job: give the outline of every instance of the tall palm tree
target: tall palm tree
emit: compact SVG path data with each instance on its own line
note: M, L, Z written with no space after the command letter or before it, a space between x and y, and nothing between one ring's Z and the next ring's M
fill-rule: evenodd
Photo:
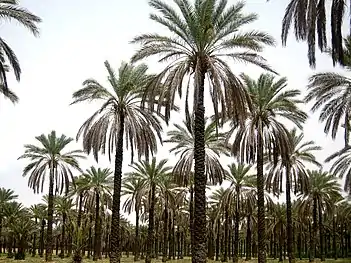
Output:
M81 150L72 150L67 152L63 152L68 145L73 141L73 138L67 137L65 135L57 136L55 131L53 131L47 135L43 134L34 138L39 142L39 146L28 144L24 145L25 151L18 159L29 159L29 164L23 168L23 176L29 175L28 182L28 186L34 190L34 193L43 192L44 183L47 178L47 173L49 170L49 184L48 207L48 216L46 257L46 261L52 261L52 256L53 238L52 233L53 215L54 205L53 201L54 197L54 185L58 193L62 193L63 190L68 191L69 181L73 180L72 169L80 171L78 160L86 158Z
M270 69L263 57L258 54L267 45L273 45L275 40L267 34L256 30L243 32L242 27L249 24L257 19L257 14L243 14L244 2L228 6L226 0L198 0L194 2L189 0L177 0L173 1L178 10L162 0L150 0L149 5L160 14L151 14L149 18L168 29L169 35L151 34L145 34L135 37L131 43L141 44L141 47L132 58L132 62L156 55L161 56L160 62L172 61L153 80L144 98L153 99L156 95L166 99L165 115L167 124L170 117L170 111L176 97L177 92L181 96L186 88L185 110L188 124L190 119L189 102L191 77L193 81L193 102L195 149L194 155L195 161L194 184L195 196L194 241L193 245L194 253L192 257L193 262L202 263L206 261L206 209L205 144L204 138L205 124L205 109L204 105L205 85L207 79L217 124L219 116L242 116L245 112L247 97L246 93L237 77L232 72L228 64L228 59L253 64L265 69ZM158 86L162 82L166 85L160 95ZM183 86L183 81L189 84ZM159 106L156 111L160 112Z
M134 176L138 178L142 181L143 187L148 193L148 205L149 209L148 220L148 227L147 246L145 262L150 263L151 261L152 248L154 240L154 216L156 201L156 191L160 186L163 180L163 178L169 174L171 170L171 166L166 166L168 160L164 159L158 161L154 156L150 162L145 160L138 163L132 164L133 171L126 176Z
M106 195L112 195L113 183L112 171L107 168L102 169L92 166L83 173L79 188L80 191L85 191L89 193L88 197L90 200L89 204L95 203L95 226L94 249L94 253L93 260L96 261L101 257L101 206L105 203Z
M280 155L283 161L288 160L288 155L291 151L291 145L288 131L284 125L280 120L284 120L289 121L300 128L302 128L302 124L307 118L306 113L297 108L302 102L298 97L300 94L300 90L286 89L287 83L287 78L282 78L275 80L273 75L267 74L261 74L257 81L242 73L242 77L252 101L252 107L248 109L248 116L246 122L242 125L236 125L228 135L235 133L235 138L232 147L233 154L238 157L241 162L249 162L257 164L257 184L258 206L258 235L261 239L258 243L258 263L265 262L266 258L265 249L266 251L265 226L264 195L264 183L265 181L263 172L264 160L264 151L266 151L268 158L276 164Z
M143 155L147 156L151 153L155 153L157 148L157 137L161 138L161 133L162 128L158 119L152 114L150 110L141 107L140 103L142 95L150 78L147 74L147 66L143 64L136 66L123 62L118 71L118 76L106 60L105 65L108 75L108 80L111 87L108 89L94 79L88 79L83 82L83 88L77 91L73 95L73 104L85 101L96 101L102 104L95 113L85 121L79 130L76 138L83 137L83 148L89 153L92 151L96 160L98 160L98 152L104 153L108 152L109 159L111 160L111 155L115 154L113 199L112 214L110 259L111 263L115 263L120 262L121 252L120 241L120 203L123 154L124 147L123 142L125 136L127 145L131 150L133 160L134 152L137 149L139 158Z
M21 25L25 27L35 36L39 35L38 23L42 22L40 18L24 8L20 6L18 0L0 0L0 12L1 22L8 21L15 21ZM18 101L18 97L8 88L7 76L6 75L9 70L8 64L10 65L18 82L20 80L21 68L17 57L14 52L4 39L0 38L0 92L14 103Z
M321 168L321 164L316 159L314 155L316 151L321 150L320 146L315 145L314 141L304 141L304 137L303 133L298 134L296 128L295 128L290 131L290 141L291 145L290 150L287 154L287 159L285 160L280 158L277 164L271 165L266 181L267 183L267 189L278 195L282 192L283 178L285 178L286 209L287 223L287 250L290 263L295 262L294 256L293 235L294 237L293 229L291 195L291 190L294 186L294 194L308 192L309 187L308 182L309 184L308 175L305 166L307 164L311 164Z
M316 63L315 53L316 45L316 36L319 49L323 52L327 47L326 20L326 4L330 5L330 1L319 1L291 0L286 9L284 17L282 21L282 28L281 37L283 45L286 45L288 35L292 24L294 24L294 31L295 37L298 41L301 40L306 41L308 45L308 58L310 66L315 67ZM345 64L343 48L342 23L346 6L346 1L342 0L341 1L333 0L331 3L330 19L331 23L331 37L332 45L331 49L333 64L337 62L343 65ZM351 25L351 19L350 21L350 27Z
M334 200L339 199L340 197L340 186L336 179L333 176L333 175L326 172L313 170L313 171L308 170L309 178L309 183L310 187L308 192L300 196L301 202L298 209L301 211L306 211L310 213L310 215L312 211L313 225L313 235L312 239L310 243L310 254L311 252L310 262L314 262L314 255L313 253L315 244L315 240L317 233L318 225L319 227L319 234L320 238L319 247L319 252L321 259L321 261L325 261L324 242L323 214L333 210Z

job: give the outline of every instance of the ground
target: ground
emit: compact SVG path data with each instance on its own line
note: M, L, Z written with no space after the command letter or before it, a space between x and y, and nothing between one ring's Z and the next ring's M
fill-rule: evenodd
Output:
M45 262L45 258L35 257L34 258L29 255L28 254L25 261L29 263L40 263ZM63 259L56 257L53 258L53 263L70 263L72 262L71 258L65 258ZM0 259L0 263L14 263L18 262L13 259L9 259L5 256L1 256ZM169 263L191 263L191 258L186 258L188 259L166 261ZM340 259L336 261L331 259L327 259L326 262L345 263L350 263L351 259L346 259L342 260ZM133 263L133 257L123 257L121 262L132 263ZM243 262L250 263L256 263L257 261L258 260L253 260L248 262L243 260L242 260L238 262L245 263ZM110 260L104 258L104 259L97 262L101 263L108 263L109 261ZM93 263L92 259L84 259L83 262L88 263ZM278 260L267 260L267 263L278 263ZM309 261L307 260L303 260L301 261L297 260L296 263L306 263ZM154 260L151 262L159 263L161 262L160 258L159 260ZM207 261L210 263L214 263L216 261ZM141 260L140 263L144 263L144 260ZM285 260L284 263L288 263L288 260ZM320 262L318 259L314 262ZM228 261L228 263L231 263L231 261Z

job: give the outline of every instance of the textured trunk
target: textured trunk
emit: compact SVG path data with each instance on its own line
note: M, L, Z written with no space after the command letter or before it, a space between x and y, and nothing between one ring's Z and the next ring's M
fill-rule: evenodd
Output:
M79 197L79 205L78 209L77 224L79 228L81 225L82 214L83 202L83 193L81 193Z
M168 234L167 236L168 230L167 232L168 226L167 228L168 218L168 209L167 211L168 203L168 199L166 196L166 200L164 210L164 215L163 234L163 253L162 262L166 262L167 260L168 242L167 243Z
M134 254L135 253L134 257L134 261L138 261L139 259L139 241L140 243L139 236L139 207L136 203L135 207L136 217L135 235Z
M198 63L201 63L200 67L201 71L199 73L198 80L195 79L195 85L198 85L197 102L195 106L195 133L194 140L195 138L194 151L195 166L194 181L194 202L195 206L194 211L194 231L193 248L192 263L205 263L206 261L207 250L206 245L206 236L207 232L206 227L206 183L207 181L205 173L205 143L204 139L205 123L204 91L205 73L206 75L204 58Z
M337 252L336 233L337 235L336 230L337 232L336 226L336 222L334 214L333 217L333 250L334 258L336 261L338 257Z
M313 200L313 227L312 234L310 240L310 257L309 261L312 262L314 262L315 254L315 241L318 227L317 222L317 200L315 197Z
M228 208L226 205L225 212L225 217L224 234L224 254L222 260L222 262L227 262L228 260L228 256L229 238L229 215Z
M239 225L240 217L239 213L240 199L239 200L240 194L240 187L238 186L236 186L236 197L235 212L234 217L235 215L234 222L234 233L233 252L233 263L237 263L238 261L239 240Z
M311 224L312 223L308 222L309 234L309 262L313 262L314 260L314 238L312 233Z
M62 224L61 241L61 250L60 257L63 258L64 258L65 244L65 231L66 217L66 213L63 213L62 220Z
M293 240L293 230L292 213L291 194L290 170L290 169L289 165L288 167L287 165L286 172L286 200L287 220L287 249L289 261L289 263L295 263Z
M155 199L156 185L152 183L150 195L149 197L151 202L149 208L149 222L148 229L147 244L146 252L145 263L151 263L152 251L153 244L154 240L154 218L155 204L156 200Z
M54 183L54 176L55 168L53 163L51 163L50 171L49 186L48 206L48 221L47 230L46 249L46 261L52 261L52 257L53 239L53 232L52 234L53 228L53 209L54 209L53 205L54 197L53 193Z
M95 207L95 228L94 233L95 231L94 240L94 251L93 260L96 261L100 258L101 254L101 233L100 214L100 196L98 192L96 190L95 197Z
M44 249L44 237L45 225L46 223L44 219L42 219L41 222L40 238L39 252L39 256L42 257L43 257Z
M283 247L285 242L284 241L283 224L281 224L280 227L280 232L279 247L279 258L278 262L283 262Z
M190 196L189 209L190 227L191 245L191 255L193 255L193 251L194 237L194 191L193 186L190 186Z
M249 213L247 216L247 225L246 242L247 242L246 247L246 259L244 260L248 261L251 260L251 255L252 255L251 251L252 247L251 236L251 216Z
M321 204L319 204L318 209L319 221L319 225L320 243L320 257L321 261L325 261L324 246L324 231L323 220L323 216L321 206Z
M36 230L33 234L33 238L32 251L32 256L34 257L36 254ZM36 216L35 218L35 223L36 227L38 223L38 219Z
M171 216L172 218L171 212L168 219L168 244L169 248L168 259L171 260L172 254L172 220Z
M262 134L262 127L259 127L259 130L257 134L257 181L258 203L258 263L266 263L266 252L265 223L264 190L264 185L263 162L263 152L264 150Z
M217 230L216 245L216 261L219 261L220 255L219 257L220 251L220 225L221 227L220 223L220 219L218 219L217 222Z
M114 184L113 200L112 209L112 221L111 225L110 246L110 263L119 263L121 258L121 245L120 222L120 208L121 186L122 175L123 153L123 146L124 124L124 114L120 112L119 120L119 124L120 124L118 133L118 137L116 151L115 161Z

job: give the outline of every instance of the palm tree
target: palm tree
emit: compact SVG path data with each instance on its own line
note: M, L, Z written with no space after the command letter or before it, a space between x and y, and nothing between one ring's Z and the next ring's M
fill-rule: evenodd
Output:
M309 91L306 97L307 102L315 100L315 102L311 109L314 112L320 109L319 122L325 122L324 132L328 134L330 131L334 140L343 119L343 125L345 130L344 135L345 147L349 146L349 135L351 131L351 125L350 121L351 113L351 79L338 73L327 72L323 73L318 73L310 77L308 88Z
M20 6L17 0L0 0L0 12L1 22L8 21L15 21L21 25L25 27L35 36L39 35L38 23L42 20L37 16L25 9ZM18 82L20 80L21 68L17 57L14 52L4 39L0 38L0 92L14 103L18 101L18 97L8 88L7 76L6 75L9 70L8 64L10 65Z
M56 191L62 193L65 187L66 192L68 191L69 181L73 180L72 169L80 171L78 160L86 158L81 150L72 150L67 152L63 152L64 150L74 139L63 135L57 137L56 132L52 131L50 134L46 135L43 134L34 138L40 143L40 146L29 144L24 145L25 151L18 159L27 159L31 162L23 169L23 176L29 175L28 182L28 186L34 190L34 193L43 192L43 187L44 183L47 178L47 171L49 171L49 184L48 207L48 216L46 257L46 261L52 261L52 251L53 241L52 230L54 205L53 201L54 197L54 187L56 184Z
M134 252L134 261L139 261L140 248L139 226L140 215L145 194L145 189L143 186L143 182L141 178L137 177L132 174L128 174L128 175L122 182L122 195L127 197L123 205L124 211L130 213L134 210L136 215L135 224L135 231Z
M148 192L148 202L149 212L148 219L149 223L148 227L147 246L145 262L147 263L151 263L152 246L154 241L154 216L156 201L156 194L157 188L159 188L162 182L164 177L168 175L171 170L171 166L166 166L168 160L164 159L157 161L155 157L149 162L145 160L138 163L132 164L133 172L127 174L127 176L132 176L140 178L145 192Z
M39 220L41 221L45 216L45 207L41 204L33 204L29 209L30 213L32 214L32 218L34 218L35 225L37 225ZM32 250L32 256L34 257L36 254L36 248L37 250L36 244L37 232L35 232L33 233Z
M2 229L3 225L2 220L3 222L3 214L4 206L9 202L13 201L18 198L18 195L15 194L13 190L9 189L6 189L2 187L0 189L0 250L2 249L3 245Z
M156 95L166 99L160 102L165 103L165 116L167 124L170 118L170 112L177 93L182 96L184 86L186 90L185 110L188 124L190 117L189 105L190 85L191 76L193 79L193 96L194 132L195 142L194 149L195 167L194 172L195 208L194 229L195 237L193 245L194 253L192 257L193 262L202 263L206 261L206 202L205 191L206 187L205 166L205 143L204 139L205 123L205 109L204 105L205 79L209 81L210 92L212 99L216 122L219 116L242 116L245 112L247 97L246 93L237 77L231 71L226 59L253 64L265 69L270 69L263 57L257 53L263 50L264 45L274 45L274 40L264 32L253 31L241 32L243 26L257 20L257 14L243 14L244 3L240 2L234 5L227 6L227 1L206 0L193 2L189 0L173 0L179 11L161 0L150 0L149 5L161 14L151 14L149 18L168 29L170 34L166 35L154 34L145 34L135 37L131 43L141 43L141 47L132 58L132 62L156 55L161 56L160 62L172 61L153 80L144 98L152 101ZM159 85L162 81L165 85L160 96ZM156 109L160 113L160 106ZM183 82L189 83L183 86Z
M283 45L286 45L287 39L292 23L294 24L294 29L295 37L298 41L301 40L306 41L308 45L308 58L310 66L315 67L316 63L315 53L316 45L316 34L317 36L317 41L319 49L323 52L327 47L326 24L326 4L330 5L330 2L324 1L317 1L291 0L286 9L284 17L282 21L282 28L281 37ZM333 0L331 4L331 19L330 17L331 25L331 34L332 46L331 50L333 62L333 66L338 61L341 65L345 64L343 48L342 23L346 5L345 1ZM350 27L351 25L351 19L350 21Z
M333 210L334 200L340 198L340 188L339 184L332 174L326 172L320 171L312 171L308 170L309 178L309 183L310 187L308 192L300 196L302 201L299 206L299 211L307 211L311 214L312 209L313 227L313 237L310 243L310 254L311 252L310 262L314 262L314 254L313 254L315 243L315 239L317 232L318 227L317 222L319 223L320 249L319 248L320 253L321 261L325 261L324 254L324 237L323 216L323 212L326 213Z
M115 72L106 60L105 65L108 74L108 78L111 89L107 89L94 79L89 79L83 82L84 87L73 94L73 104L85 101L96 101L102 103L97 111L83 123L77 134L77 140L81 135L83 138L83 149L89 153L92 151L96 160L98 160L98 152L104 153L107 151L111 161L111 155L115 154L114 181L112 214L110 259L111 263L115 263L120 262L121 253L120 240L120 206L121 184L123 157L123 145L124 135L126 138L126 142L131 150L133 160L134 152L137 149L139 158L143 155L147 156L156 152L157 146L157 139L155 133L161 141L161 133L162 128L158 119L154 116L150 110L143 108L140 104L142 95L150 78L146 73L148 68L145 64L136 66L123 62L120 66L117 77Z
M294 256L293 235L294 237L293 228L292 215L291 192L292 187L294 186L294 193L307 193L309 188L308 182L309 184L308 175L305 166L307 164L312 164L318 167L322 166L316 159L314 155L315 151L321 150L321 147L315 145L314 141L304 141L304 137L303 133L297 134L296 127L290 131L290 141L291 145L290 150L287 154L287 159L285 160L280 158L277 164L270 165L270 169L266 180L268 192L269 191L273 190L274 193L278 195L282 192L283 178L285 177L286 210L287 221L287 248L289 260L290 263L295 262Z
M112 195L113 183L112 171L107 168L102 169L100 168L96 169L96 168L92 166L83 173L79 188L81 192L82 191L88 192L90 196L88 196L90 203L95 203L95 226L94 249L94 253L93 260L96 261L101 258L101 207L105 202L106 196Z
M258 235L260 238L258 245L258 263L265 262L266 255L265 254L266 247L265 246L265 222L264 199L264 176L263 172L264 160L264 151L266 151L269 160L273 159L275 165L278 160L279 155L284 161L288 159L288 155L291 151L291 145L288 131L279 119L286 120L301 128L303 123L307 118L306 114L297 107L303 102L297 98L300 94L300 90L286 90L287 82L287 78L281 78L275 81L273 75L267 74L261 74L257 81L253 80L248 76L242 73L242 77L252 101L252 107L248 109L248 117L245 124L234 127L229 134L230 135L236 132L232 148L234 155L238 157L241 162L251 162L257 164L257 184L258 206Z
M225 179L230 182L230 187L228 188L224 197L224 202L227 204L232 202L234 207L234 220L235 224L234 227L233 262L236 263L238 262L239 240L239 231L240 213L242 208L244 204L244 199L246 202L250 202L250 200L255 200L255 195L251 189L255 186L253 183L254 176L250 174L250 170L253 166L240 163L236 165L233 163L228 166L229 170L226 174Z

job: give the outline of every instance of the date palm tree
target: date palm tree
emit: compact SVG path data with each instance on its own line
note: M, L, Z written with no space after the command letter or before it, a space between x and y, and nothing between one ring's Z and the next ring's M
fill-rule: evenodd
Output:
M49 183L48 206L48 216L46 257L46 261L52 261L52 256L53 238L52 234L53 216L54 205L53 201L54 197L54 185L58 193L62 193L64 189L67 193L70 180L73 180L72 169L80 171L78 160L86 158L81 150L72 150L64 153L65 148L73 141L73 138L67 137L65 135L57 136L55 131L53 131L47 135L43 134L34 138L39 142L39 146L28 144L24 145L25 151L18 159L29 159L29 164L23 168L23 176L29 176L28 181L28 186L33 189L35 193L43 192L44 183L47 178L49 171Z
M301 91L294 89L286 89L287 83L287 78L282 78L275 80L273 75L269 74L261 74L257 81L242 73L242 78L251 97L252 101L252 107L247 109L248 116L244 124L234 126L229 133L229 137L235 132L235 138L232 147L233 154L239 158L240 162L256 163L257 167L257 184L258 206L258 235L261 239L258 243L258 262L262 263L266 261L265 219L264 200L264 186L265 180L263 171L264 163L264 152L266 151L268 159L273 161L276 164L280 155L283 161L287 160L292 147L289 136L289 131L280 120L286 120L301 128L308 115L299 109L299 105L303 103L298 97Z
M142 179L138 177L133 174L128 174L122 182L122 195L127 197L123 205L123 210L129 214L134 210L136 215L135 223L134 256L134 261L139 261L140 248L139 225L140 215L142 207L143 201L145 198L146 193L145 191L145 187L143 187L143 183Z
M349 135L351 131L351 125L350 121L351 115L351 79L339 73L326 72L324 73L318 73L310 77L308 87L309 92L305 98L307 102L314 100L314 103L311 109L314 112L321 109L318 121L325 122L324 132L328 134L330 132L333 139L335 139L337 133L342 123L340 122L344 121L343 125L345 130L344 133L345 148L349 145Z
M147 156L156 152L157 148L157 136L161 141L161 133L162 127L159 120L154 116L150 110L141 107L140 103L142 95L150 78L147 74L147 66L143 64L136 66L123 62L120 67L117 75L110 65L106 60L105 65L108 75L108 79L110 88L106 88L96 80L92 79L88 79L83 82L83 88L77 91L73 95L73 104L85 101L95 101L101 103L97 111L83 123L77 134L77 139L83 136L83 149L89 153L92 152L96 160L98 160L98 152L104 154L107 152L111 161L111 155L115 154L114 173L114 181L112 214L110 259L111 263L120 262L121 253L120 226L120 207L121 185L124 144L124 136L131 151L133 160L134 152L137 149L139 158L143 155Z
M110 169L106 168L103 169L92 166L83 173L81 178L79 187L79 191L87 192L88 194L87 198L91 200L86 200L91 204L95 203L95 228L94 247L94 251L93 260L96 261L101 258L101 225L102 221L101 216L101 206L105 203L104 201L108 195L112 195L113 183L112 171Z
M274 165L270 165L268 175L266 180L267 184L267 189L278 195L283 191L283 178L285 178L286 209L287 235L287 250L289 259L289 263L295 262L294 254L293 237L294 236L293 229L292 209L291 198L291 190L294 185L294 193L306 193L309 189L309 181L306 168L306 164L311 164L318 167L322 166L316 159L314 155L316 151L321 150L320 146L315 145L314 141L304 141L304 137L303 133L298 134L296 128L295 128L290 131L291 146L286 160L279 159L278 163Z
M326 19L326 4L330 5L330 1L319 1L291 0L286 9L284 17L282 21L282 26L281 37L283 45L286 45L287 40L291 26L291 24L294 24L294 30L295 38L298 40L306 41L308 45L308 58L310 66L315 67L316 63L315 51L317 43L319 48L322 52L326 50L327 46ZM331 50L333 65L337 62L343 65L345 64L343 48L342 23L346 6L346 1L331 0L330 20L331 24L331 39L332 45ZM350 27L351 25L351 19L350 21Z
M40 18L24 8L20 6L18 0L0 0L0 22L14 21L25 27L35 36L39 35L38 23L42 22ZM9 70L9 64L12 69L17 81L20 81L21 69L18 58L15 53L3 38L0 38L0 92L14 103L18 101L18 97L8 88L7 76L6 75Z
M148 228L147 243L145 263L150 263L151 261L152 247L154 243L154 217L156 201L156 191L160 188L162 183L165 176L168 176L172 168L173 167L167 166L167 159L163 159L158 161L154 156L150 162L145 160L139 162L132 165L133 170L131 173L127 173L127 177L132 176L140 178L145 192L148 193L148 206L149 210L148 217Z
M141 44L141 47L132 58L132 62L156 55L160 56L160 62L168 62L165 68L153 80L144 98L153 99L156 95L166 99L165 116L167 124L170 117L171 108L178 92L179 96L186 93L185 106L186 117L189 124L190 112L188 103L190 94L193 93L194 131L195 143L194 147L195 169L194 175L195 205L195 236L193 245L194 251L192 258L193 262L202 263L206 261L206 204L205 149L204 133L205 129L205 109L204 105L205 87L205 80L207 80L210 93L217 124L219 116L243 116L248 98L237 76L232 73L228 63L229 59L239 62L249 63L270 70L264 58L259 55L265 45L274 45L274 39L267 34L256 30L244 32L242 28L257 19L257 14L247 14L243 13L244 3L240 2L229 6L226 0L198 0L194 2L189 0L172 0L177 10L167 2L159 0L150 0L149 5L160 14L151 13L150 18L167 29L170 34L162 35L156 33L148 34L143 34L134 38L131 43ZM161 82L166 85L160 95L158 86ZM190 91L191 82L193 86L192 93ZM156 111L160 112L159 106Z
M340 198L340 186L336 178L333 177L333 175L326 172L313 170L308 170L309 180L309 191L300 196L301 201L298 208L301 211L306 214L312 214L313 222L313 233L312 238L310 244L310 262L314 262L314 251L315 241L317 233L317 229L319 228L319 235L320 239L319 246L319 252L321 261L325 261L324 240L324 232L323 221L324 213L326 213L333 210L334 201Z
M2 187L0 189L0 250L2 249L3 245L2 229L3 227L3 214L4 206L9 202L13 201L18 198L18 195L15 194L13 190L9 189L6 189Z

